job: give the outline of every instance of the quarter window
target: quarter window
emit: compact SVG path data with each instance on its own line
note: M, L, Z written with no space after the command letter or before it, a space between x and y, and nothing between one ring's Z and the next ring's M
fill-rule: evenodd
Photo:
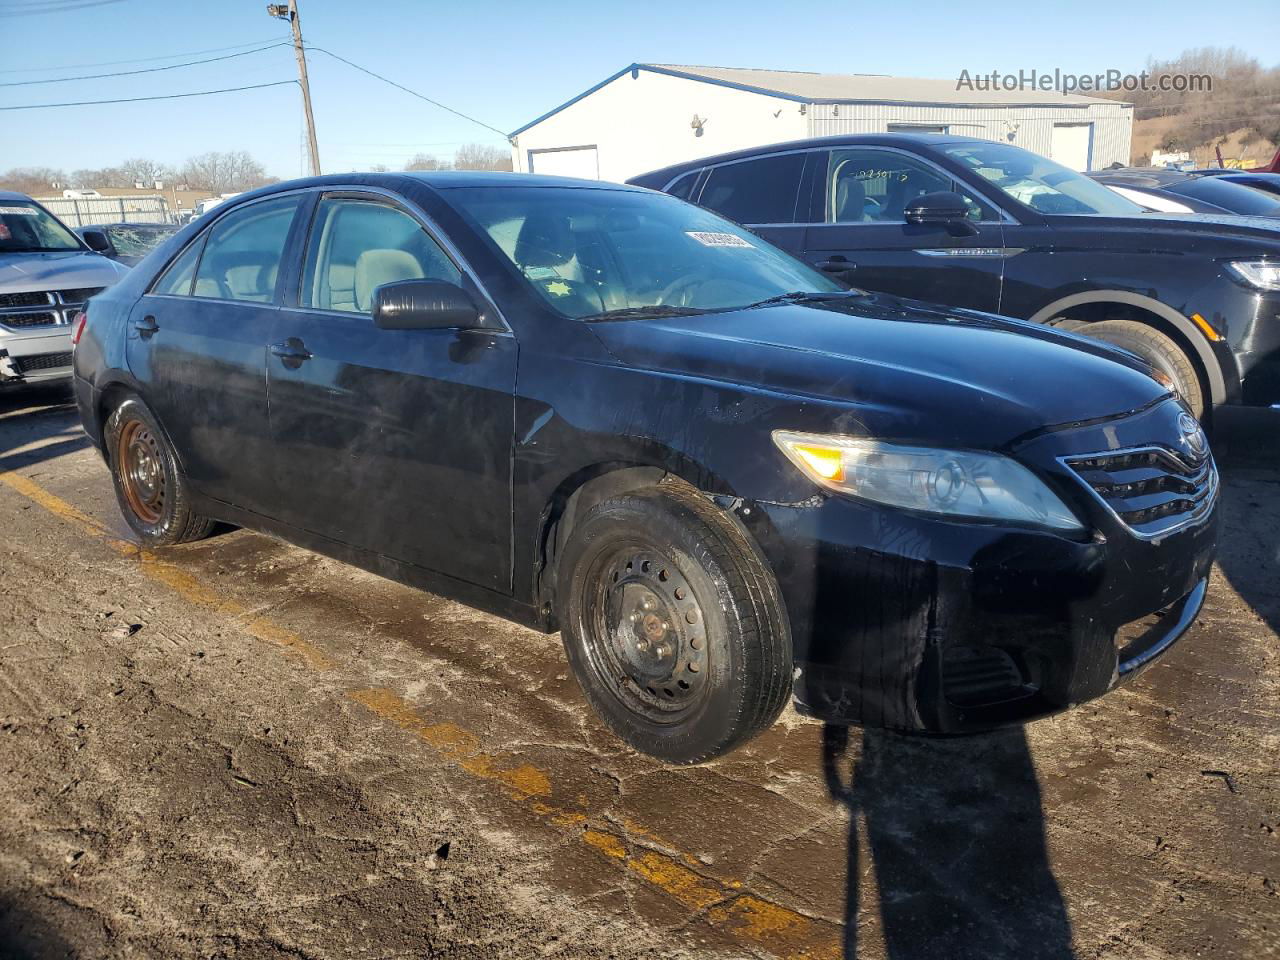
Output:
M176 296L190 296L197 263L203 243L202 237L188 245L178 257L170 264L152 290L152 294Z
M303 276L300 304L305 307L356 313L370 313L376 288L387 283L410 279L429 279L460 283L461 272L414 218L388 204L368 200L324 198L319 205L310 238Z
M995 219L994 211L953 179L925 163L898 152L868 148L831 151L828 169L828 184L825 220L830 223L904 222L906 205L915 198L928 193L956 191L964 198L972 220Z
M299 203L298 195L257 202L233 211L217 221L211 229L195 278L193 296L262 303L273 302L281 259L294 214Z
M796 221L796 206L805 160L804 153L789 153L712 167L699 199L699 204L741 224L762 224L791 223Z
M683 200L688 200L695 184L698 176L701 171L698 170L684 175L674 182L666 192L673 196Z

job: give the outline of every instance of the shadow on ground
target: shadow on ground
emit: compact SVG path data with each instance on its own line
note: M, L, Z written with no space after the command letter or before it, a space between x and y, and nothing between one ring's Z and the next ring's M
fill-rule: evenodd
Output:
M84 945L96 939L101 943L101 937L81 937L84 918L79 918L79 922L67 914L79 913L78 909L41 898L50 909L46 912L37 913L10 897L0 895L0 956L8 960L58 960L90 955L82 952ZM80 948L72 948L71 941L81 944ZM101 927L97 920L90 922Z
M887 959L914 960L925 957L984 960L1035 957L1041 960L1071 960L1071 930L1061 893L1050 866L1045 843L1040 791L1023 730L1013 729L973 738L921 738L877 730L826 726L822 735L822 766L831 794L851 813L846 874L845 957L858 957L859 907L876 896L864 887L874 879ZM849 751L850 733L861 738L861 750ZM871 864L862 863L863 851L869 851Z
M1224 528L1219 557L1219 567L1231 585L1275 633L1280 631L1280 533L1262 519L1266 507L1273 506L1280 493L1280 411L1254 408L1223 409L1217 415L1213 444L1223 478Z
M73 396L66 385L51 386L8 386L0 390L0 418L17 429L16 438L18 442L7 449L0 447L0 472L13 470L56 458L88 447L90 442L79 427Z

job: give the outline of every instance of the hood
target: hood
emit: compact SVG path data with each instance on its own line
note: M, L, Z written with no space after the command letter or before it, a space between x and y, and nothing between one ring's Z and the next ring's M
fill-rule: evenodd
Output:
M634 367L740 384L805 399L833 401L849 410L840 429L911 442L997 450L1048 427L1119 417L1150 405L1169 393L1146 374L1146 365L1134 356L1101 343L1034 324L973 311L953 310L883 295L870 295L821 304L788 304L685 317L595 323L592 328L615 358Z
M10 293L91 287L105 287L114 283L129 272L128 268L96 253L87 251L32 253L10 252L0 253L0 292Z

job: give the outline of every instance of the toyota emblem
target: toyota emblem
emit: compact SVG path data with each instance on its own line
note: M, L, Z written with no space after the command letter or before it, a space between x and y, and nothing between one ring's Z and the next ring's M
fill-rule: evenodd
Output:
M1178 420L1178 425L1180 432L1180 442L1196 462L1202 461L1207 457L1209 450L1207 437L1202 427L1194 417L1187 413L1180 413Z

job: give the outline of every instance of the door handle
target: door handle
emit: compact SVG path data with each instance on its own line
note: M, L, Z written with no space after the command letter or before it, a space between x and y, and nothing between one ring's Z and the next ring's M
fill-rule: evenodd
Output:
M312 354L306 350L301 340L297 338L291 338L271 345L269 349L273 355L282 359L289 365L291 361L295 365L312 358Z
M148 315L136 322L134 325L140 336L145 339L159 331L159 327L154 316Z
M816 265L820 271L828 273L843 273L856 269L857 264L841 255L835 255L828 259L819 262Z

